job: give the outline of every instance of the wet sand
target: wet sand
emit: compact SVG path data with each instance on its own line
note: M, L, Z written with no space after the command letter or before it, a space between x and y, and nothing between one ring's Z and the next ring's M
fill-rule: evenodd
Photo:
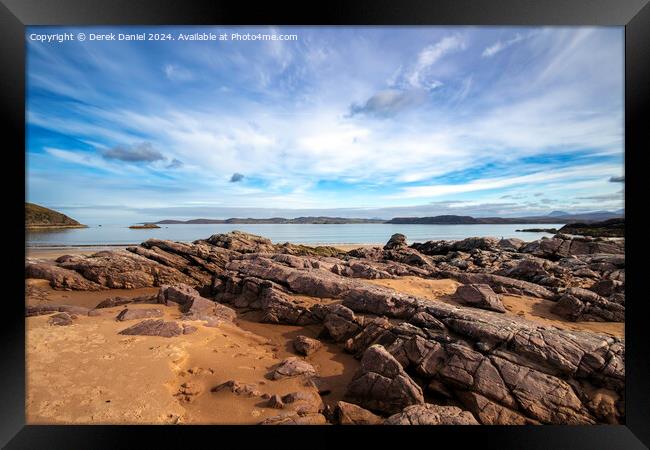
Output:
M210 389L230 380L252 385L262 393L285 395L292 392L322 392L323 403L332 405L342 398L346 387L359 363L335 345L324 342L323 348L305 359L313 365L319 374L316 386L299 377L280 380L269 380L266 375L284 358L295 355L291 341L300 334L315 338L320 330L318 326L269 325L256 322L255 313L240 314L234 324L224 323L215 328L205 327L198 321L188 321L199 329L196 333L169 338L150 336L125 336L117 333L139 321L118 322L114 318L125 306L101 309L98 317L78 316L70 327L48 325L49 315L26 318L27 340L27 424L73 423L78 424L110 424L129 423L254 424L287 411L266 407L266 399L236 394L227 389L214 393ZM27 280L27 285L39 288L41 297L28 296L28 304L63 304L92 307L107 298L116 296L133 297L155 293L157 288L92 292L52 290L45 280ZM181 314L174 306L139 304L127 306L133 309L161 309L165 320L176 320Z

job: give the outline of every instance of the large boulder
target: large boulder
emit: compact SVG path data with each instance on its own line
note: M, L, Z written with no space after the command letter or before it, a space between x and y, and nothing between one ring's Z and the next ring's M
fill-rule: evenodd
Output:
M300 358L296 357L290 357L283 360L271 373L271 378L276 380L298 376L312 376L316 375L316 371L312 365Z
M295 338L293 342L293 346L295 351L301 355L308 356L314 353L322 347L322 343L316 339L310 338L306 336L300 335Z
M224 234L216 234L207 239L207 242L215 246L241 253L254 253L273 252L275 248L271 240L263 237L239 231L234 231Z
M479 425L479 423L469 411L464 411L456 406L442 406L429 404L408 406L401 412L391 416L385 422L386 425Z
M383 419L369 411L357 405L342 401L338 401L336 407L336 414L337 420L340 425L375 425L383 423Z
M454 295L457 298L467 305L474 307L502 313L506 313L506 310L497 294L491 289L489 285L483 284L472 284L468 285L462 285L458 287Z
M406 236L397 232L396 234L393 234L387 243L383 248L386 250L393 250L402 248L407 247Z
M397 360L382 346L377 344L370 347L365 351L361 360L360 367L347 388L345 398L370 410L382 413L393 414L401 411L407 406L424 403L422 390L408 375Z

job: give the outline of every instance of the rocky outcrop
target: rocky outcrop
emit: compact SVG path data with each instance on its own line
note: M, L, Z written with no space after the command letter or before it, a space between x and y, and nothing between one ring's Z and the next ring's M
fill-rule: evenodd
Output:
M391 416L383 423L386 425L480 425L471 413L454 406L442 406L430 404L424 404L422 405L415 405L407 407L400 413Z
M346 400L335 409L296 408L303 400L289 401L283 395L273 400L282 413L265 423L324 423L326 417L338 422L452 423L475 420L483 424L583 424L624 422L625 341L603 334L562 330L510 315L495 303L500 294L523 295L557 302L553 311L569 320L623 320L625 308L625 257L621 240L575 238L561 235L527 244L511 239L477 238L406 245L406 238L396 237L384 248L363 248L344 254L331 251L313 252L289 245L274 245L268 240L238 232L215 236L189 244L151 239L126 251L100 252L87 257L65 256L45 268L26 269L26 274L52 278L55 289L74 289L88 283L92 288L161 286L160 296L131 299L112 298L102 302L105 307L154 302L177 304L186 320L204 320L208 324L235 318L234 308L258 311L261 322L320 326L320 337L361 359L361 366L348 387ZM373 284L366 280L396 278L404 276L455 280L462 283L458 297L474 297L493 310L462 306L409 295ZM193 330L190 325L149 319L123 330L123 334L174 336ZM317 379L316 369L299 357L286 359L268 374L271 379L298 376ZM27 315L77 311L55 306L27 308ZM295 341L296 351L307 356L317 345L303 336ZM425 394L461 409L424 403ZM272 397L251 387L251 393L268 400ZM227 387L237 393L247 391L240 384Z
M557 297L556 293L543 286L537 284L503 276L483 273L471 273L443 271L439 273L439 276L454 279L464 284L483 284L488 285L497 293L505 294L526 295L539 298L550 299L554 299Z
M51 286L56 289L67 290L80 290L95 291L107 288L85 278L80 274L72 270L66 269L50 263L33 261L28 259L25 266L25 278L45 279L49 281Z
M558 302L553 307L553 312L570 320L577 321L623 322L625 319L625 305L607 300L596 293L589 290L578 288L568 288Z
M129 289L160 286L164 284L177 283L195 283L196 281L175 269L163 265L144 257L125 250L116 250L114 251L102 251L89 256L71 256L57 259L59 266L65 269L76 271L85 278L105 287L116 289Z
M486 284L472 284L468 285L462 285L458 287L454 295L457 298L465 304L469 306L504 313L506 312L506 310L497 294Z
M552 238L543 238L538 241L534 241L521 248L521 252L528 253L544 258L554 260L573 255L606 254L624 254L624 248L621 240L608 240L600 238L578 237L573 237L561 234L557 234Z
M410 330L385 322L380 326L371 323L345 347L354 350L363 345L378 342L390 343L391 353L403 365L427 380L438 380L473 413L480 418L480 410L487 408L492 411L484 419L502 423L534 421L541 423L594 423L601 419L601 413L580 399L589 397L589 386L612 390L615 398L622 399L624 384L624 343L617 339L590 333L569 332L536 325L528 321L470 308L460 308L439 302L434 303L382 289L377 289L364 293L352 293L343 303L357 313L372 313L406 320L423 311L441 321L450 332L444 333L416 328ZM612 412L619 421L623 413L620 401ZM369 335L364 339L359 338L364 334Z
M381 345L372 345L364 352L359 369L348 386L345 395L347 399L372 411L391 414L400 411L406 406L424 403L422 390L408 375L397 360Z

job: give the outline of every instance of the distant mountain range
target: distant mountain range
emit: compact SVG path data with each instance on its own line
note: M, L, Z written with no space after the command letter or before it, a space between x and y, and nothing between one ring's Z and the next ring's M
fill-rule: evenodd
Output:
M624 217L624 210L617 211L597 211L588 213L572 214L560 211L556 211L544 216L534 216L515 218L487 217L483 218L475 218L471 216L443 215L428 217L397 217L389 220L354 218L328 217L301 217L290 219L276 217L263 219L249 218L207 219L200 218L185 221L177 220L162 220L154 223L159 224L379 224L383 223L394 224L529 224L591 222Z

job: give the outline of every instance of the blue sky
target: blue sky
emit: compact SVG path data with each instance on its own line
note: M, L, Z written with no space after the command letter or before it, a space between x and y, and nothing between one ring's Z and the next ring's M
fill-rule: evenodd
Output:
M78 28L28 27L27 32L27 200L58 209L88 224L169 218L334 215L364 217L452 214L516 216L543 214L556 210L573 212L623 208L624 181L623 157L623 117L624 105L623 28L421 27L164 27ZM29 40L32 33L108 33L169 32L175 41L92 41L44 42ZM296 34L296 41L178 41L178 34L195 32Z

